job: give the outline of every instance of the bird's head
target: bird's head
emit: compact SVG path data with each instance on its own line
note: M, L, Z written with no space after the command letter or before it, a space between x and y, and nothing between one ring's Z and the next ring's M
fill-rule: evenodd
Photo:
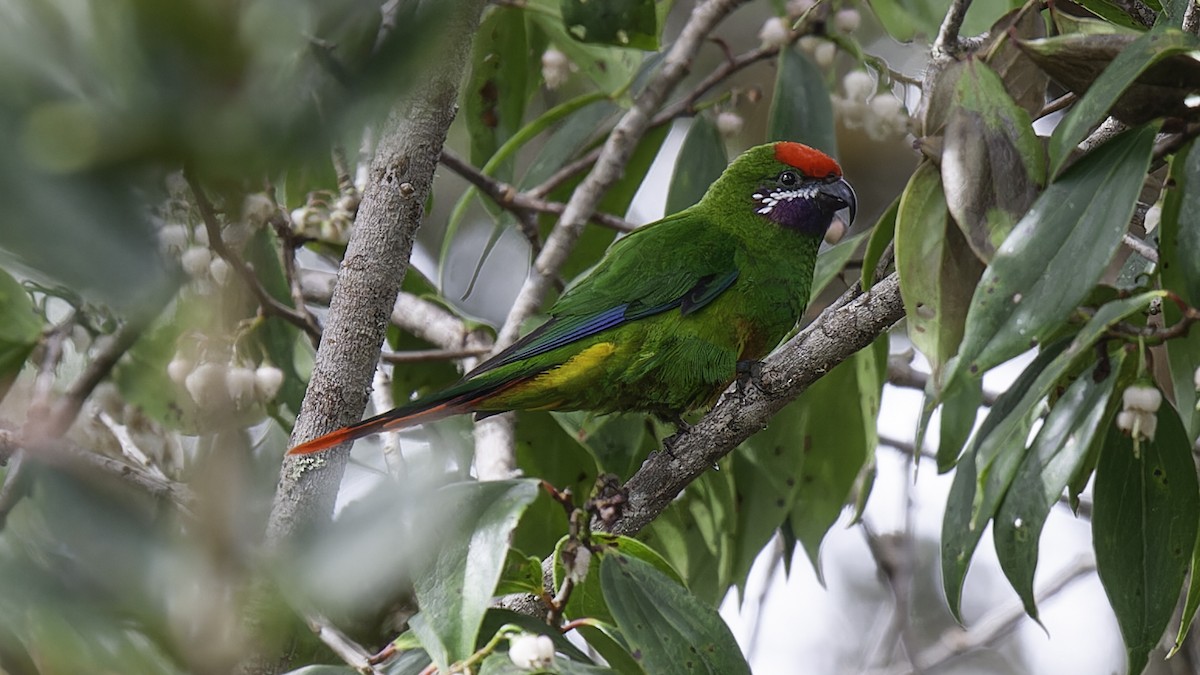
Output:
M843 209L849 209L849 222L853 222L856 210L856 196L850 185L843 179L840 165L826 154L800 143L781 141L751 148L738 157L711 188L704 199L718 198L726 208L749 208L758 216L786 229L823 237L835 213Z

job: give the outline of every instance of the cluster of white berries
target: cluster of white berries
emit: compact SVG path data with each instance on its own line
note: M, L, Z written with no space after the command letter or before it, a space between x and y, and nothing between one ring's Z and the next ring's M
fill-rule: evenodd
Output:
M262 363L254 369L236 361L227 364L213 361L203 361L197 364L181 354L177 354L167 367L168 375L172 381L186 390L193 401L203 410L220 411L229 409L246 410L256 404L270 402L277 396L282 386L284 375L280 369L268 363Z
M554 666L555 652L555 647L552 639L546 635L526 633L522 633L511 638L508 654L513 664L519 668L530 671L546 669Z
M847 127L852 129L863 128L872 140L880 141L904 137L908 130L909 116L903 102L889 92L878 93L874 78L868 73L862 70L853 70L846 74L842 81L843 96L836 94L832 97L834 108Z
M543 52L541 60L543 78L547 88L551 90L555 90L566 84L575 66L564 53L554 47L550 47Z
M361 199L360 193L355 190L333 197L323 191L310 194L304 205L293 210L290 214L293 231L302 236L332 243L343 244L347 242Z
M227 261L213 254L210 246L208 230L205 226L196 222L184 192L187 188L180 174L173 174L166 180L173 199L167 206L163 218L164 222L157 234L160 249L164 254L178 258L183 269L202 293L211 291L214 283L216 287L225 286L232 276L232 269ZM237 250L244 246L255 228L263 226L277 210L272 199L262 192L245 196L241 212L241 219L221 226L221 239L227 247Z
M1136 439L1154 440L1157 422L1156 414L1162 402L1162 394L1156 387L1144 385L1134 385L1125 389L1123 393L1123 408L1117 415L1116 422L1118 429L1129 433Z

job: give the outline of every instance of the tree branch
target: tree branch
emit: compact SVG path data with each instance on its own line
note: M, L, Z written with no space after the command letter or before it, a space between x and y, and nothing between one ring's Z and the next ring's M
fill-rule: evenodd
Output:
M935 60L942 60L955 57L961 52L962 48L960 41L960 30L972 0L952 0L940 28L937 36L932 47L932 52Z
M716 406L695 425L677 436L672 443L672 453L653 453L625 485L629 501L623 513L607 530L621 534L634 534L659 515L684 488L740 443L766 426L771 416L797 397L810 385L836 365L872 342L900 319L904 312L899 290L897 274L893 273L866 293L851 288L811 324L765 360L761 390L751 387L742 395L732 386Z

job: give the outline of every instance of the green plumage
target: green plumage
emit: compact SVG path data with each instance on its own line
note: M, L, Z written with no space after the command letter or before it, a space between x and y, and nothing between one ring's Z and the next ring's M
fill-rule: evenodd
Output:
M795 143L779 143L755 147L737 158L695 206L643 227L615 243L598 265L550 307L548 322L442 392L296 448L293 452L309 452L384 429L402 427L469 410L484 413L516 409L590 410L598 412L643 411L669 418L709 404L735 378L738 362L759 360L795 326L807 304L818 247L836 209L854 206L853 195L835 162L816 151Z

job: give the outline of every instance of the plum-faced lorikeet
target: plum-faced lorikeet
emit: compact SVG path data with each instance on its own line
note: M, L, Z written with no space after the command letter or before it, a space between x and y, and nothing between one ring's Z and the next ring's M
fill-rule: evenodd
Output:
M752 148L737 158L712 185L698 204L641 228L616 242L590 274L568 289L550 309L547 322L467 374L458 383L442 391L297 446L289 454L312 453L371 434L425 423L455 414L474 412L482 416L510 410L587 410L599 413L641 411L676 421L681 413L711 404L739 373L739 366L757 362L793 328L807 305L819 245L836 211L847 208L853 221L857 198L833 158L795 142L777 142Z

